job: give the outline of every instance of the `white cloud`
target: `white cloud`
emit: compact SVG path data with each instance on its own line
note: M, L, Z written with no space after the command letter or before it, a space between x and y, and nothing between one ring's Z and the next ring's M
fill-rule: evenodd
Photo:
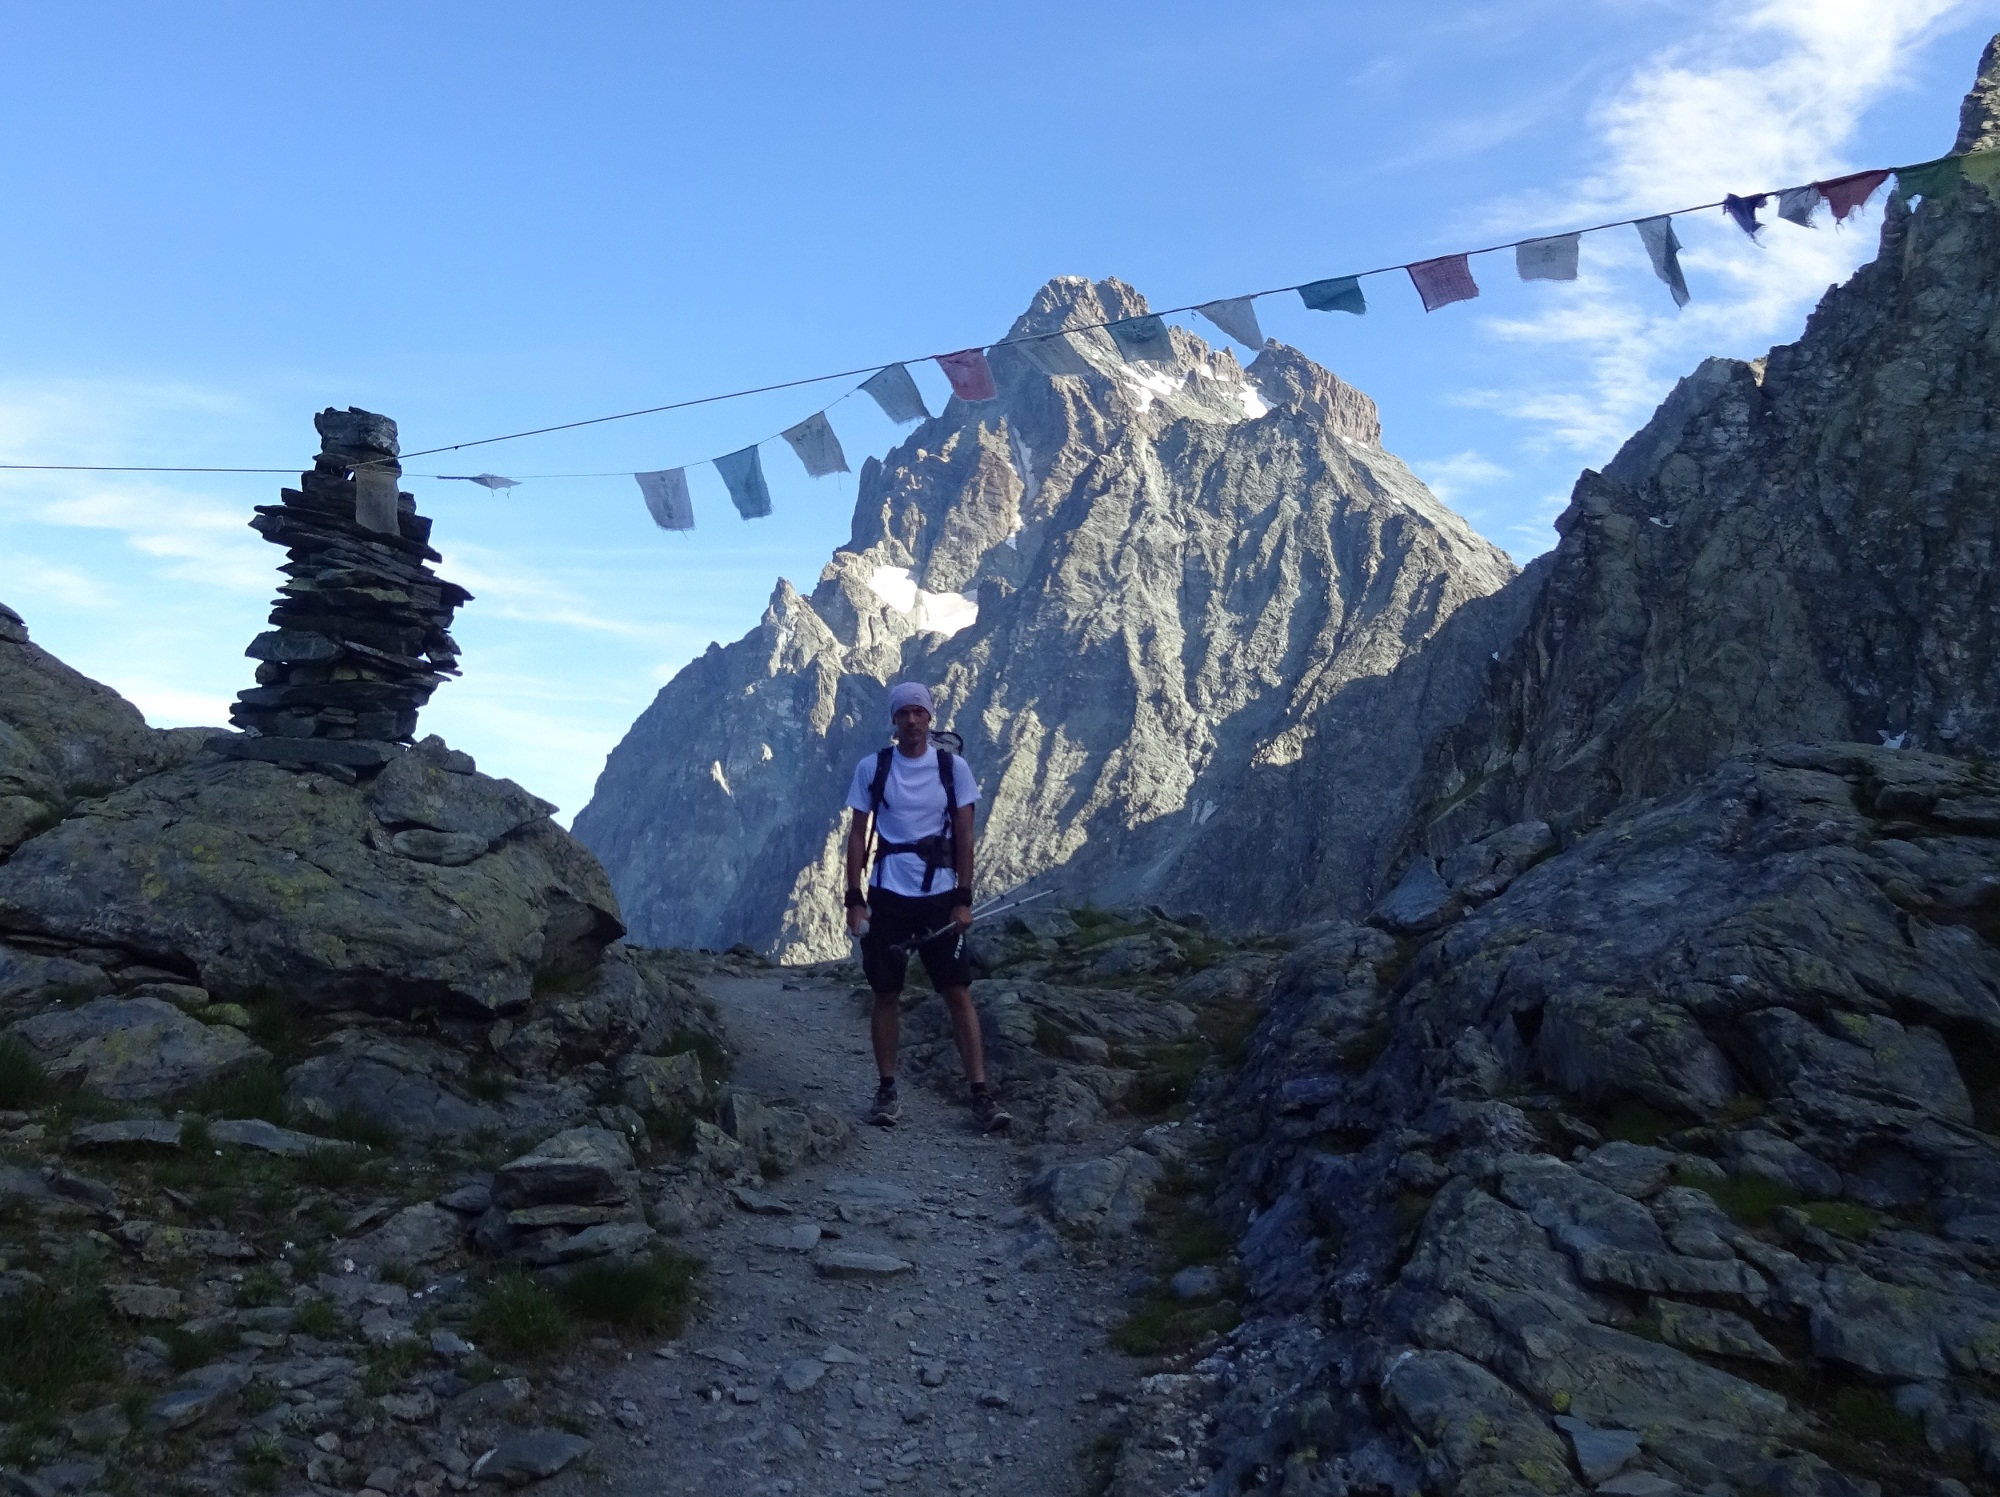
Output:
M1463 496L1467 491L1510 476L1509 470L1475 451L1467 450L1444 458L1409 461L1409 465L1438 498L1458 508Z
M1900 82L1915 48L1964 6L1961 0L1765 0L1740 9L1718 3L1691 26L1692 39L1649 57L1599 100L1587 118L1600 167L1564 195L1532 194L1490 204L1485 228L1518 234L1698 203L1825 178L1866 165L1847 156L1864 111ZM1533 288L1548 310L1525 317L1488 318L1483 330L1500 341L1535 348L1540 373L1499 389L1466 391L1458 399L1517 418L1536 432L1523 442L1530 451L1560 451L1599 464L1645 419L1675 381L1710 353L1753 356L1774 340L1796 336L1813 301L1873 254L1880 221L1880 200L1836 228L1822 211L1815 230L1774 222L1753 246L1715 210L1675 220L1696 301L1676 311L1629 227L1586 236L1578 282Z

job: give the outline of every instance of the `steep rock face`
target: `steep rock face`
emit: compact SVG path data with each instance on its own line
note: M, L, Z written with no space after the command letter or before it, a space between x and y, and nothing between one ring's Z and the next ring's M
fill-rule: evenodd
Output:
M1890 206L1878 258L1825 297L1800 340L1753 364L1712 358L1686 379L1601 474L1587 471L1577 484L1540 599L1480 707L1439 745L1425 776L1427 850L1439 854L1480 831L1530 818L1584 824L1623 802L1680 789L1735 752L1802 737L1878 741L1963 755L2000 749L2000 582L1992 563L2000 537L2000 433L1990 415L2000 396L2000 206L1971 186L1947 203ZM1968 101L1963 139L1977 145L1994 134L1989 82Z
M853 533L807 598L781 582L758 630L692 664L664 689L612 756L576 832L603 860L642 939L714 946L743 940L797 958L844 950L838 907L844 788L856 760L885 741L884 685L898 675L930 680L983 783L981 889L992 891L1050 879L1095 900L1169 899L1235 922L1295 917L1318 892L1354 906L1365 898L1423 738L1464 713L1509 625L1508 610L1472 615L1414 684L1423 705L1405 712L1383 685L1468 602L1496 592L1514 571L1382 448L1373 402L1295 352L1272 344L1248 367L1174 328L1171 362L1124 362L1105 332L1077 331L1038 353L994 349L997 401L950 407L862 474ZM1121 283L1063 279L1046 286L1009 336L1046 335L1145 310ZM1307 791L1315 745L1345 737L1356 796L1319 807Z

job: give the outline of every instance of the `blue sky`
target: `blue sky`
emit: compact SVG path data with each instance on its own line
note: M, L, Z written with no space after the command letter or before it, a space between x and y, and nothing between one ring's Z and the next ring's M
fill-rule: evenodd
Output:
M1578 0L1412 6L1013 3L1006 6L352 3L336 9L188 2L170 8L82 3L0 12L0 170L9 210L0 243L0 462L302 466L315 448L311 412L331 403L389 412L413 449L995 339L1051 274L1121 275L1162 306L1207 299L1942 153L2000 0ZM1754 246L1712 214L1679 223L1695 303L1676 313L1628 229L1586 240L1580 283L1519 285L1505 256L1473 261L1485 297L1426 316L1405 281L1372 280L1366 319L1308 313L1290 296L1259 303L1266 332L1302 347L1381 402L1388 443L1485 534L1523 560L1543 550L1578 468L1603 462L1680 375L1709 353L1750 356L1795 337L1818 294L1872 253L1880 205L1842 229L1775 226ZM807 481L781 448L767 452L777 515L739 522L707 469L692 475L701 527L689 537L654 530L628 477L533 480L505 494L412 479L454 577L479 595L459 619L467 676L438 693L424 725L575 812L628 722L688 657L751 626L780 574L807 588L850 522L854 477ZM0 474L0 593L49 649L133 698L155 723L219 722L252 669L240 651L260 626L282 557L242 523L284 480L252 476ZM840 393L833 385L485 448L414 472L623 473L696 461L769 435ZM832 413L855 467L897 437L863 400Z

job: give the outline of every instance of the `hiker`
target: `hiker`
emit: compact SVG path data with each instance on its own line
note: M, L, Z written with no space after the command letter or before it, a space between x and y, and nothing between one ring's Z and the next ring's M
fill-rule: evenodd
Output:
M880 1082L868 1118L882 1128L896 1125L901 1115L896 1079L900 1028L900 995L913 946L947 1009L970 1088L972 1113L982 1132L1000 1131L1012 1123L986 1080L979 1020L970 997L971 970L964 939L972 924L973 826L978 786L962 755L940 748L932 739L933 700L925 685L904 681L888 693L894 744L862 759L856 766L847 802L853 813L846 849L846 915L849 931L860 937L864 971L873 994L871 1034ZM872 880L867 867L871 822L878 836Z

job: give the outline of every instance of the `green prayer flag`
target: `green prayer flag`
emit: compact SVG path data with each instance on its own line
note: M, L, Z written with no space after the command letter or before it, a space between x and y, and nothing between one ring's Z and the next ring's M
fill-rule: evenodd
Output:
M1317 281L1297 288L1305 307L1313 310L1345 312L1356 315L1365 315L1367 308L1365 298L1356 277L1348 276Z

